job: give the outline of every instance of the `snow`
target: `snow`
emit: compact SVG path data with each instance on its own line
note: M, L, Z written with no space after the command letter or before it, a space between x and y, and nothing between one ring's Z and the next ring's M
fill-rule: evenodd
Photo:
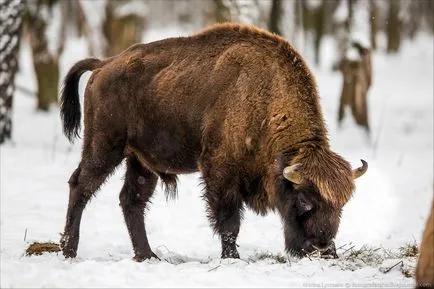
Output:
M346 59L353 61L360 61L361 59L361 57L359 51L354 47L350 47L347 51L345 55Z
M105 14L106 0L94 0L92 1L80 0L80 5L82 5L84 15L86 19L86 23L89 25L88 29L89 29L88 33L90 34L90 47L92 47L94 56L102 56L106 45L107 45L105 37L102 35L103 31L102 27L105 18Z
M199 174L180 176L178 200L166 202L162 187L158 186L146 218L148 236L152 249L163 261L152 260L139 263L132 261L132 249L119 204L118 195L122 186L124 169L123 164L102 188L86 208L83 216L78 257L73 260L65 260L61 254L46 254L27 258L24 253L30 242L37 241L58 241L63 228L68 198L67 179L79 163L81 139L71 146L62 134L58 108L46 113L35 112L35 100L17 90L14 100L13 141L0 148L1 232L0 255L1 287L117 287L314 287L379 287L413 287L414 280L404 277L398 267L385 274L380 271L396 264L400 259L389 259L376 263L366 264L342 260L294 259L282 264L271 258L262 259L257 256L264 253L284 254L282 224L275 213L262 218L247 210L238 241L241 260L220 260L220 242L209 227L202 198ZM345 207L336 243L337 247L351 243L357 248L366 245L394 250L408 242L419 241L433 195L433 37L420 35L414 42L406 42L400 55L388 56L380 51L373 55L373 86L369 94L369 105L372 134L369 140L362 130L357 128L349 116L339 128L336 122L342 75L330 71L334 46L328 38L322 46L323 66L317 69L308 61L318 81L322 106L329 129L332 148L350 161L353 166L359 166L361 157L369 162L369 170L357 183L357 189L353 197ZM76 61L87 56L85 40L73 39L66 43L64 55L61 59L61 76L65 75L70 66ZM28 46L23 42L20 54L20 70L16 83L35 89L34 73L31 66ZM145 41L184 34L169 27L164 31L153 31L145 35ZM404 266L415 266L415 259L404 259ZM80 85L81 94L89 73L82 77Z
M336 10L333 15L333 18L335 22L340 23L344 22L348 17L349 11L348 6L348 2L346 1L340 1L338 6Z

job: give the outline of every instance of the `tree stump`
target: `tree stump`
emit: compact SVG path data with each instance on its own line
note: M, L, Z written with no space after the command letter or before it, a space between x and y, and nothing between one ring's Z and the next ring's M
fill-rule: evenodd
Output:
M367 94L372 82L372 72L370 50L364 47L359 43L353 43L353 46L357 51L359 55L359 59L350 59L346 57L342 60L339 68L343 76L343 84L338 115L338 123L340 124L345 116L345 108L349 106L356 123L365 128L369 136L370 130L368 112L368 105Z

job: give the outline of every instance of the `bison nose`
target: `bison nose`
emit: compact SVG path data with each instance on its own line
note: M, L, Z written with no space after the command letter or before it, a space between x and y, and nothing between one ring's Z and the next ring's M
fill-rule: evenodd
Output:
M332 242L334 241L321 241L314 245L312 246L317 250L321 252L324 252L331 248L334 243Z
M322 249L326 250L327 249L331 246L332 242L333 241L321 241L323 242L319 242L318 245L319 248Z
M304 240L302 251L307 254L309 254L316 250L314 243L310 240L306 240L305 242Z
M307 252L317 251L322 252L328 250L333 243L333 241L317 240L306 240L304 243L304 250Z
M311 250L312 248L312 242L310 240L306 240L305 242L304 240L303 248L306 250Z

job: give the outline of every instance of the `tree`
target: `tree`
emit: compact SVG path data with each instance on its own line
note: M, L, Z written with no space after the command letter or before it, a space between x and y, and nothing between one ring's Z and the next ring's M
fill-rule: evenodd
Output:
M12 103L13 95L15 90L14 79L17 70L18 64L17 58L19 46L22 22L22 14L24 7L23 0L0 0L0 144L6 140L11 138L12 124L11 116L12 114Z
M214 15L215 21L219 23L222 22L226 22L231 20L231 16L230 9L225 5L223 0L214 0L215 9L214 10Z
M53 17L53 12L52 8L56 1L54 0L39 0L35 1L29 1L27 4L26 27L29 34L29 39L33 57L33 63L37 80L38 89L37 94L37 110L48 111L51 103L57 103L59 76L59 65L58 61L63 49L63 41L59 41L54 49L49 50L49 45L47 37L47 30L49 19Z
M341 42L341 51L342 55L341 59L337 65L341 72L343 77L343 83L340 100L338 114L338 123L341 123L345 115L345 108L349 105L356 124L365 128L369 137L370 131L368 112L368 105L367 94L372 82L372 75L371 54L370 50L357 40L354 37L355 24L354 13L356 9L354 0L347 0L347 18L344 22L344 26L345 32L342 37Z
M370 130L368 114L368 105L367 94L372 82L372 71L370 50L364 47L359 43L355 42L353 45L359 55L359 59L354 59L344 58L340 67L343 77L343 83L338 114L338 123L341 123L344 117L345 111L345 107L350 106L352 114L357 125L362 126L366 131L369 136Z
M378 21L378 17L379 13L378 10L378 6L375 0L370 0L369 8L370 24L370 31L371 47L374 51L377 47L377 41Z
M402 29L402 20L400 17L401 0L389 0L388 20L387 25L387 53L396 53L399 51L401 39Z
M118 54L133 44L141 42L145 23L145 16L146 12L140 12L142 11L146 11L145 3L136 1L124 0L122 1L108 1L105 10L105 19L103 25L103 32L107 42L105 53L106 56L112 56ZM140 9L132 9L134 8L142 8ZM142 5L143 7L137 6Z
M269 30L274 33L281 35L282 33L280 28L280 24L282 13L282 0L272 0L272 4L270 13L269 26Z
M322 39L326 32L327 15L328 5L328 1L322 1L321 5L317 8L314 15L315 15L314 27L315 35L314 42L315 60L315 64L318 65L320 64L320 57L321 43Z

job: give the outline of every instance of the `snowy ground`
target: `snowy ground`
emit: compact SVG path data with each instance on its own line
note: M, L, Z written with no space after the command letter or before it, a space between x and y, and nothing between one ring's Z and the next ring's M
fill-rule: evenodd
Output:
M339 130L336 124L336 113L341 85L341 75L330 72L327 62L319 69L314 69L318 82L333 149L341 154L355 166L360 164L359 158L367 160L370 166L367 174L357 181L357 191L345 208L336 242L341 259L337 260L291 259L281 264L274 258L260 258L263 253L284 254L282 226L278 217L272 214L264 218L247 212L238 241L241 260L220 261L220 242L212 233L207 221L197 174L181 176L179 186L179 199L167 203L159 186L146 220L149 240L152 248L163 261L134 262L129 238L118 203L118 194L122 185L123 166L119 168L86 209L83 217L78 257L74 260L65 260L61 254L26 257L24 251L31 241L58 241L64 224L68 193L67 180L79 162L80 142L70 146L62 134L58 110L54 109L48 114L35 112L35 99L20 92L16 93L14 105L14 141L1 147L1 287L261 287L316 287L320 286L347 287L412 287L415 281L402 275L402 269L411 269L415 264L415 258L390 257L379 249L374 255L379 261L350 259L349 254L363 245L394 250L407 243L419 240L433 195L433 37L420 37L413 43L405 43L402 54L395 56L386 56L380 52L374 55L374 83L369 95L372 138L369 143L362 131L355 128L349 118ZM30 89L34 89L35 83L27 48L24 44L21 56L21 69L17 82ZM62 63L62 76L75 60L85 57L86 50L82 41L77 40L68 44ZM323 53L325 59L332 54L333 45L326 43ZM401 260L405 266L396 266L386 274L382 269L389 268ZM157 33L147 38L159 38ZM354 246L353 250L343 251Z

